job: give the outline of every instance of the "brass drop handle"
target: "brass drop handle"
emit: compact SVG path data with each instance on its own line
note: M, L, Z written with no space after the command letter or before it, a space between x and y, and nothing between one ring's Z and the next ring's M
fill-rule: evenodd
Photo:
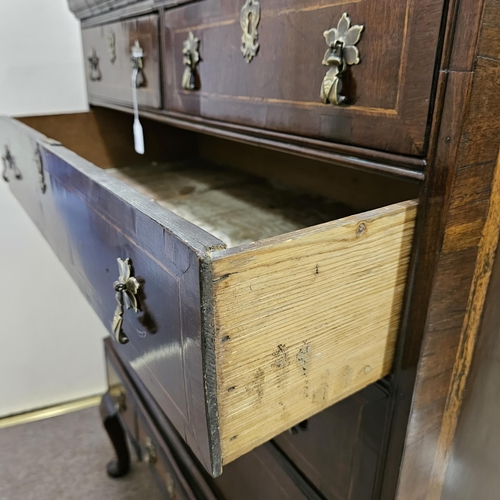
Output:
M117 304L113 320L112 326L115 337L118 342L122 344L127 344L129 340L122 328L124 308L129 309L133 308L136 313L138 312L138 305L136 295L141 285L136 278L131 275L132 271L130 259L123 260L118 257L119 276L118 280L114 282L114 287Z
M45 179L43 159L39 145L37 145L34 156L36 167L37 165L38 178L39 186L42 193L45 193L46 189L46 184Z
M185 67L182 78L181 86L186 90L194 90L197 88L196 75L196 67L200 60L200 55L199 50L200 40L194 36L193 32L189 32L188 37L183 43L183 63Z
M143 461L149 464L153 464L156 463L157 459L157 454L156 449L150 438L147 438L147 439L144 445L144 450Z
M116 36L113 30L110 30L108 34L108 48L110 57L110 61L113 65L116 61L117 56L116 51Z
M347 13L344 13L339 21L337 28L332 28L324 32L325 40L328 48L324 56L322 64L329 67L322 83L320 96L323 103L326 104L340 105L346 102L346 97L340 94L341 88L341 79L348 66L360 64L359 50L356 46L360 39L364 28L363 24L351 26L351 21Z
M135 40L134 44L131 49L131 59L133 71L133 84L135 88L139 88L145 86L145 80L143 72L144 66L144 61L145 55L143 50L138 40Z
M97 56L97 52L95 48L92 48L92 50L91 54L88 58L89 64L90 64L90 68L89 77L91 81L100 81L102 76L101 73L99 66L99 57Z
M2 176L5 182L10 182L9 175L8 177L8 172L12 172L15 178L19 180L22 179L22 175L16 163L15 159L12 155L8 146L6 144L5 149L5 153L2 157L3 169Z

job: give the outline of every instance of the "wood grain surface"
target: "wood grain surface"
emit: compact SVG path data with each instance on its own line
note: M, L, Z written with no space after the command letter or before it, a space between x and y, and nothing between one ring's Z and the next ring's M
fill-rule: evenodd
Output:
M350 217L254 244L212 254L215 331L215 351L217 366L221 443L223 462L228 463L278 433L388 374L391 370L416 212L416 203L410 201Z
M481 249L492 201L492 189L498 153L500 128L500 103L497 96L496 83L500 76L500 64L493 54L492 28L498 25L500 6L498 0L486 0L482 15L483 2L452 2L449 10L448 29L440 81L444 97L443 106L435 118L433 131L434 143L430 169L422 197L421 226L417 225L417 244L421 249L415 260L417 272L413 285L404 347L397 363L400 367L395 390L395 410L390 437L384 483L382 487L383 498L393 499L397 488L397 498L408 500L439 498L452 442L451 433L459 411L464 373L458 368L470 355L465 348L473 344L477 329L471 319L482 313L481 293L476 294L479 276L492 264ZM470 29L471 40L477 43L474 50L459 37L454 36L454 26ZM480 36L474 29L482 18Z

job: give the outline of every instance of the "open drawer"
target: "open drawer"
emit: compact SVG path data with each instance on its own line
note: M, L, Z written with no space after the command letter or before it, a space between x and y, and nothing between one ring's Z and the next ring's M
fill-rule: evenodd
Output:
M416 201L406 201L362 213L331 200L297 194L249 174L219 167L195 157L180 162L179 158L196 151L194 136L153 123L144 123L149 158L135 155L130 144L131 117L105 110L97 113L23 119L25 123L7 118L0 120L0 144L9 150L23 178L11 177L7 160L7 177L16 195L19 182L32 186L31 196L18 197L28 212L41 218L40 229L100 317L121 345L117 346L205 467L214 477L228 463L290 427L390 373L399 323L417 205ZM40 151L40 163L30 160ZM42 176L45 190L38 188Z

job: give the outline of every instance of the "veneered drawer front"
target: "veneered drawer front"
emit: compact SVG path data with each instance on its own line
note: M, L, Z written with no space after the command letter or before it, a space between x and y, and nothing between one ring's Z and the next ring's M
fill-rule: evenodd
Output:
M41 152L46 190L34 196L20 196L21 190L12 190L33 218L38 210L42 219L39 227L104 324L108 326L128 367L136 372L190 448L211 474L217 476L225 465L293 426L391 373L416 215L416 202L408 201L229 248L220 240L153 201L82 158L16 120L1 119L0 138L7 137L14 157L21 157L23 148L37 144ZM36 192L38 170L33 166L19 182L27 181L27 189ZM249 193L233 187L228 192L241 203ZM139 179L128 177L130 184L144 188ZM196 184L182 194L184 203L188 192L197 192ZM136 170L143 182L146 168ZM220 208L221 197L211 208ZM126 144L122 144L120 154L126 153ZM203 164L205 175L210 165Z
M213 487L219 500L286 500L305 500L310 497L303 493L284 469L283 463L277 460L275 451L270 443L266 443L232 463L224 469L224 473L213 481ZM318 498L314 495L313 499Z
M137 312L124 308L122 328L130 342L119 346L120 351L141 378L172 422L205 467L211 470L211 457L205 407L201 330L200 268L208 247L222 246L222 242L172 213L162 209L124 184L62 146L52 144L40 133L13 119L0 118L0 143L7 143L23 173L22 179L11 181L12 190L25 209L34 219L41 218L40 230L98 315L111 332L117 305L115 285L120 275L117 259L129 259L133 272L140 285L137 297L139 307ZM38 172L34 162L29 163L35 144L41 150L46 188L43 194L38 193Z
M240 17L244 0L208 0L165 12L166 48L166 105L169 110L280 132L413 155L423 155L436 52L444 0L364 0L343 2L298 0L292 4L287 0L260 1L260 21L257 26L259 50L250 62L245 59L241 49L243 32ZM323 33L336 26L344 13L348 13L352 25L363 25L364 29L357 45L361 63L349 67L342 80L346 103L339 106L321 103L320 90L328 68L322 64L327 46ZM200 58L194 74L194 91L182 87L184 71L183 47L186 42L188 47L197 45ZM188 42L190 31L199 42Z
M377 469L381 455L381 447L388 404L387 392L375 384L329 408L276 437L273 441L281 450L322 494L327 500L372 500L373 496Z
M138 444L140 448L142 460L148 463L153 474L160 488L170 500L196 500L196 497L183 474L170 449L147 413L140 413L138 417Z
M143 61L143 67L138 77L141 85L137 90L137 99L140 107L161 108L160 73L160 58L158 24L158 15L150 15L131 20L95 27L83 29L83 43L86 66L87 84L90 100L95 99L108 101L123 104L132 104L132 50L137 42L144 54Z

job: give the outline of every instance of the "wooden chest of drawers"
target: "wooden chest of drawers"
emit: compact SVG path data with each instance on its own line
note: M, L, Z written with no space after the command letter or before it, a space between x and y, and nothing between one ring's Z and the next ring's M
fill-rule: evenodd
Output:
M0 135L5 179L112 334L106 349L118 376L105 397L104 409L121 409L120 416L106 415L120 460L109 471L116 476L126 473L122 424L171 498L244 498L447 499L447 471L453 471L453 441L485 304L499 237L498 100L495 86L500 70L497 38L500 6L496 0L424 1L361 0L356 2L227 0L106 2L70 0L70 6L81 19L91 104L98 106L88 114L0 120ZM132 137L132 92L136 93L147 148L144 157L134 153ZM133 406L119 407L113 385L122 385ZM251 474L267 478L256 483Z

